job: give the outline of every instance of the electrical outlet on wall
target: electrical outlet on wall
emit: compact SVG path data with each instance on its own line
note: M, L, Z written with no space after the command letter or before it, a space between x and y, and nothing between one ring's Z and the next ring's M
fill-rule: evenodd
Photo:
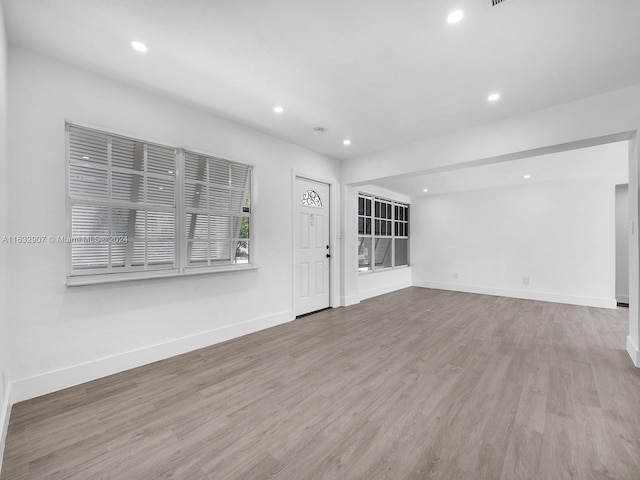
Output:
M529 282L529 278L530 277L526 276L524 277L523 278L523 284L528 285L529 285L530 281Z

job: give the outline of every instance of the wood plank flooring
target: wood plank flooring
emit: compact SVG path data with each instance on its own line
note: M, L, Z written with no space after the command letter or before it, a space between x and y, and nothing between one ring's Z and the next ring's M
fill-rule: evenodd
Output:
M415 288L410 288L365 301L359 305L325 311L271 329L15 405L11 416L1 480L42 479L160 479L213 480L236 479L367 479L640 479L640 369L634 368L624 348L628 318L627 309L609 310Z

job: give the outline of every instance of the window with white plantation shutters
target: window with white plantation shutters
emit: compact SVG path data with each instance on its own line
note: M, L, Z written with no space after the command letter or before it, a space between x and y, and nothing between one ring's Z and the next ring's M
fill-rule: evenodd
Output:
M187 268L240 263L248 263L249 243L250 193L250 167L219 158L200 155L185 151L184 158L185 185L184 190L184 207L185 215Z
M73 125L67 125L69 238L69 284L93 283L117 279L140 278L182 274L196 268L209 267L249 265L249 238L251 167L226 160Z
M175 186L176 154L175 149L73 126L69 126L69 197L71 213L71 275L84 275L136 271L176 269L176 190Z

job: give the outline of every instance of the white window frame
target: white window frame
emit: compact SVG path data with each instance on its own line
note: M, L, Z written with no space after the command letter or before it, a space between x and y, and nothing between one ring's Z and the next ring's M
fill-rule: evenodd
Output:
M358 263L358 270L360 274L367 274L401 268L406 268L410 266L409 237L409 226L410 222L409 218L410 204L393 200L363 192L359 192L357 196L358 200L357 215L358 219L357 234L359 249L361 239L370 239L369 268L365 270L360 268ZM376 239L390 239L391 243L391 266L376 266L375 249L375 245ZM395 265L396 257L395 252L397 239L406 239L407 243L407 264ZM379 202L391 205L391 218L386 217L382 219L376 216L376 202ZM382 221L390 221L391 225L391 235L376 234L376 219ZM360 199L370 200L371 204L371 208L370 215L360 215ZM407 215L405 219L400 219L396 218L396 207L406 208ZM396 235L396 223L401 222L406 228L406 235ZM370 220L370 233L366 234L366 226L362 234L360 228L360 218L364 219L362 224L366 225L366 219Z
M66 166L66 232L67 268L66 285L72 286L180 276L257 269L254 257L254 222L252 218L253 202L253 165L230 159L223 156L186 149L153 140L149 140L92 126L75 123L65 122ZM107 272L92 270L74 271L72 263L72 244L69 240L72 236L72 207L76 204L90 204L108 207L132 208L132 202L124 202L111 199L72 198L70 192L70 167L72 163L70 153L70 128L76 128L114 137L122 138L149 145L172 149L175 151L175 173L174 177L175 205L156 208L174 213L174 240L175 244L173 268L154 269ZM186 152L204 157L225 161L248 169L248 194L249 212L244 211L240 216L249 218L248 255L248 263L235 263L235 258L230 258L229 263L208 266L189 266L187 256L187 211L184 194L185 180L184 158ZM108 180L107 190L111 192L111 185ZM148 172L140 173L145 176Z

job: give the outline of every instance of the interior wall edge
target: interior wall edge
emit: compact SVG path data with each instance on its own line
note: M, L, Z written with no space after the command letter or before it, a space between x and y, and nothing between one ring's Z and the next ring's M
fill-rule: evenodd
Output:
M640 240L637 227L640 223L640 200L639 196L640 184L640 151L639 147L640 129L638 129L635 136L629 143L629 148L628 217L631 226L628 239L629 255L629 326L627 342L627 350L635 365L640 368L640 355L638 355L638 344L640 344Z
M636 367L640 368L640 350L637 345L636 346L630 336L627 336L627 351L633 362Z
M10 402L13 404L121 372L203 348L245 335L253 333L292 321L294 317L292 310L286 310L279 313L245 321L163 343L144 347L140 349L122 353L76 365L69 366L58 370L42 373L31 377L14 380Z
M3 459L10 416L12 404L11 400L12 382L8 381L6 389L5 394L0 412L0 474L2 469Z
M549 292L539 291L530 291L507 289L503 289L494 287L477 285L457 284L445 282L436 282L425 280L414 280L413 285L417 287L454 291L467 293L507 297L512 298L557 303L591 307L613 309L618 308L615 298L588 297L567 295Z
M10 281L8 265L8 251L4 247L0 253L0 406L0 470L1 470L11 406L11 371L10 366L11 360L8 354L10 342L10 331L8 302L9 298L7 292ZM0 0L0 231L6 231L8 223L9 209L9 196L7 192L9 183L7 176L8 163L7 148L7 106L8 96L7 89L8 77L7 72L8 44L5 20L5 7L2 0Z

